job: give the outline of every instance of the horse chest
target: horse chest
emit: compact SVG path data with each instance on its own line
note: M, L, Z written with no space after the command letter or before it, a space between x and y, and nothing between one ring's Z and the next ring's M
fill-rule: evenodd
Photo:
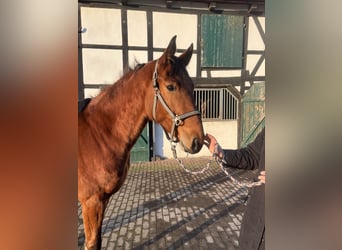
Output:
M98 179L99 183L103 188L104 192L110 194L114 193L119 190L123 183L126 178L129 166L129 164L126 158L125 160L115 161L114 161L107 165L99 171Z

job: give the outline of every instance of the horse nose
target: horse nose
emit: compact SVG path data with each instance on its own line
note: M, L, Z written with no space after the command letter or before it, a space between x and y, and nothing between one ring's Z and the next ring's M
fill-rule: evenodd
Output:
M191 148L193 153L195 153L199 152L202 146L202 144L200 144L198 138L194 138L192 142L192 144Z

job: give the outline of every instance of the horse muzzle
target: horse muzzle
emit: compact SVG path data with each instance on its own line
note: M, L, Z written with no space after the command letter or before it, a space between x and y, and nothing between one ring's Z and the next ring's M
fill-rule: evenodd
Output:
M192 154L198 153L201 149L203 145L204 144L199 142L201 141L196 137L194 138L193 138L192 142L190 146L190 147L185 146L183 142L182 141L180 142L182 146L183 147L185 152Z

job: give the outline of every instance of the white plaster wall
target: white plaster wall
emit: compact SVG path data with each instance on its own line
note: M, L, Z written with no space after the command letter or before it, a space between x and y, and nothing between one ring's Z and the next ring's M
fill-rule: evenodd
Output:
M249 22L248 39L249 37L248 42L247 49L250 50L265 50L265 45L260 35L254 20L253 17L249 17ZM264 32L265 34L265 17L257 17L257 18L259 21Z
M246 69L249 70L250 73L254 70L255 66L258 62L261 56L262 55L248 55L247 58L246 65ZM255 76L265 76L265 60L263 60L263 61L256 73Z
M98 95L100 91L100 89L92 89L86 88L84 92L84 97L87 98L92 98Z
M195 51L197 47L197 16L190 14L162 13L164 12L153 12L153 46L157 48L166 48L171 38L175 35L177 35L176 44L178 49L188 49L192 42ZM193 53L191 60L187 67L188 72L191 77L196 77L196 70L197 54ZM160 57L162 53L160 52L154 52L153 56L155 60ZM182 53L176 53L177 57Z
M121 10L117 9L93 8L85 7L81 7L81 18L82 28L86 28L86 32L82 34L82 42L86 44L95 44L118 45L122 45L121 15Z
M83 49L83 72L84 82L90 84L111 84L118 80L122 74L123 65L122 62L122 50L97 49Z
M87 44L120 45L122 45L121 14L121 10L117 9L95 8L81 7L81 16L82 28L86 30L82 35L82 43ZM98 49L92 49L87 48L82 49L83 71L83 76L85 84L111 84L118 80L122 75L123 70L122 55L122 50ZM93 89L85 89L85 97L91 97L96 96L99 90Z
M194 49L196 49L197 33L197 15L185 14L167 13L159 12L153 12L153 46L159 48L165 48L171 38L175 35L177 35L177 39L176 41L178 49L187 49L192 42L194 45Z
M128 39L128 45L131 46L147 46L147 23L146 12L144 11L136 11L128 10L127 13L127 19Z
M248 41L247 48L249 50L265 51L265 45L258 30L254 20L251 16L249 20ZM252 72L261 56L262 55L247 55L246 68L248 71ZM265 59L263 62L256 73L256 76L265 76ZM265 33L265 17L256 17L259 21L264 33Z

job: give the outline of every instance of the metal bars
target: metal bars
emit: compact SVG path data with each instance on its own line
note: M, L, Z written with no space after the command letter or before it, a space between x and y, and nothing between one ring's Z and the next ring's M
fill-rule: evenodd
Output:
M200 89L195 89L194 92L195 100L197 108L201 113L202 120L238 120L238 99L226 88L211 89L207 88L202 88Z

